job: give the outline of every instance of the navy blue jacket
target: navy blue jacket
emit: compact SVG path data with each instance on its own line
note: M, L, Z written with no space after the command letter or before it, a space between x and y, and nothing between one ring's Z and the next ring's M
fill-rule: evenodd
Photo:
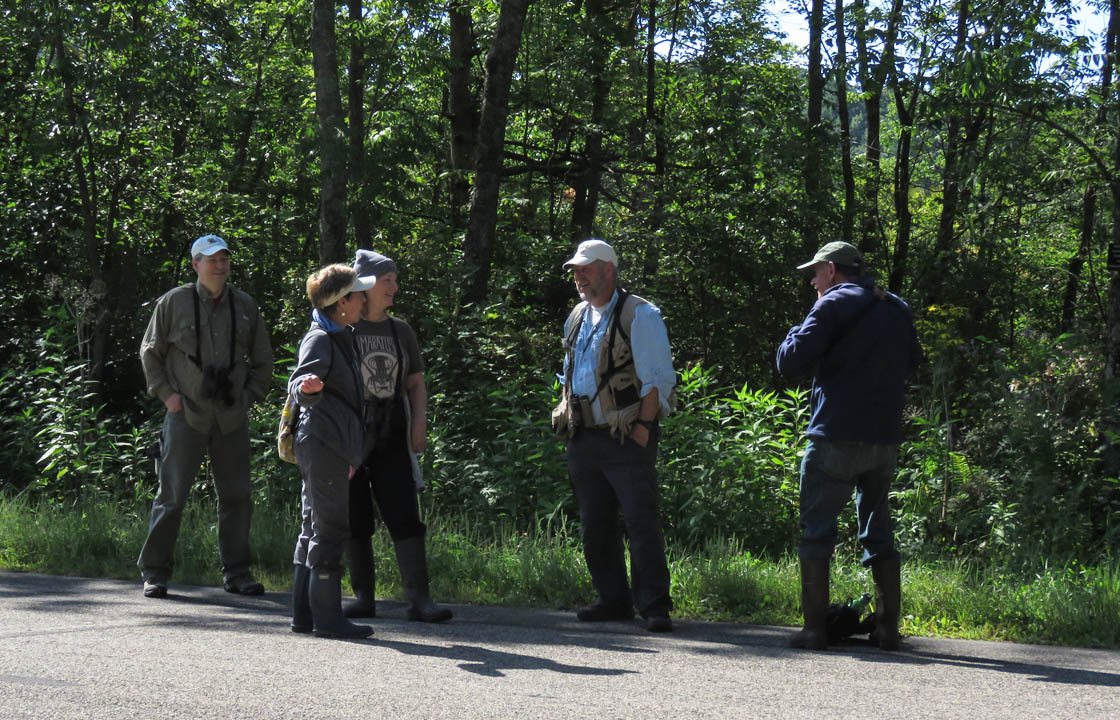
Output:
M897 296L880 290L878 296L872 281L868 277L830 287L817 301L801 325L792 327L777 352L777 369L786 377L814 376L811 393L811 416L807 435L838 442L899 443L906 377L910 369L920 362L922 354L909 307Z

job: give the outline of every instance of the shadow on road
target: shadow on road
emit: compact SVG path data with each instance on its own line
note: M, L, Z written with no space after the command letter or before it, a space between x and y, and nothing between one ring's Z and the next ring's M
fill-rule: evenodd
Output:
M957 655L948 653L913 650L907 650L904 640L903 651L896 653L887 653L861 656L861 659L870 662L889 662L921 665L940 664L971 669L993 671L1028 676L1040 682L1111 687L1120 687L1120 674L1081 669L1075 669L1037 663L961 654ZM914 640L910 638L909 643L914 644Z
M457 644L445 646L396 641L378 641L374 637L374 644L400 652L404 654L461 661L458 666L461 670L488 677L506 677L502 670L543 670L567 674L595 676L613 676L635 673L629 670L570 665L535 656L494 650L475 646Z
M216 629L245 633L288 633L289 593L273 592L253 598L227 594L219 587L173 586L166 600L143 599L139 582L0 572L0 599L21 601L22 609L67 617L71 625L9 630L3 637L31 634L89 631L99 628L158 625ZM566 664L545 657L492 649L474 643L499 643L591 647L612 652L655 654L659 651L640 623L579 624L570 613L551 610L457 606L455 620L446 625L432 626L405 622L405 603L378 600L379 620L394 623L394 632L408 632L433 642L369 639L360 642L385 647L407 655L455 660L464 671L487 677L505 677L504 670L527 669L588 676L624 675L634 671ZM1001 643L966 643L959 654L946 650L954 641L908 637L900 652L884 653L867 643L854 641L811 656L846 655L863 662L946 666L1026 676L1037 682L1120 688L1120 673L1069 667L1007 656L1030 654L1019 646ZM758 626L683 621L671 638L658 639L697 655L724 656L740 655L775 656L805 653L787 648L789 629ZM176 614L176 606L209 606L218 611L214 615ZM533 632L530 639L521 640L514 629ZM92 615L100 621L87 622ZM981 655L990 647L989 657Z

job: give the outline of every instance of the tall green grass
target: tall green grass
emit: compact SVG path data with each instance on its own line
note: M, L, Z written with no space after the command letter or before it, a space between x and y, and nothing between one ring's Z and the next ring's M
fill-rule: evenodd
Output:
M1120 647L1120 564L1113 558L1092 566L1048 563L1040 557L1039 563L1009 567L965 561L908 561L903 570L903 630L905 634L1100 647ZM429 517L429 563L434 598L447 602L571 609L592 601L593 595L576 529L562 524L530 531L510 527L480 528L465 517ZM67 506L56 503L31 504L24 497L0 498L0 569L138 580L135 560L146 534L148 510L121 504L88 502ZM678 618L794 626L800 622L798 565L794 555L772 558L753 555L736 540L710 542L699 550L669 548L672 588ZM187 507L176 552L174 583L214 585L221 584L215 510L204 492ZM298 527L297 510L264 506L255 512L252 535L258 577L272 590L286 590L290 584L292 550ZM870 573L851 558L840 557L832 566L832 601L842 601L873 589ZM402 595L392 543L384 531L373 536L379 598Z

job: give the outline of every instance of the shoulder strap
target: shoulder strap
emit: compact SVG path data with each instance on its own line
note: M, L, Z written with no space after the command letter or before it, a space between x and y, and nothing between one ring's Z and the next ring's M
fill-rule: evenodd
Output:
M613 350L616 334L621 331L625 343L630 346L629 328L622 328L623 307L632 295L620 287L618 291L618 298L612 312L607 348L607 356L608 366L600 381L592 400L596 398L614 375L623 369L633 364L633 356L623 364L615 367ZM634 313L629 313L629 323L632 324Z
M579 334L585 315L585 311L588 304L586 301L582 301L573 308L565 322L565 328L566 330L565 339L568 344L573 347Z
M192 293L196 334L196 354L189 357L197 367L201 368L201 325L200 310L201 302L196 286L192 284L191 289ZM227 285L225 290L229 293L228 298L230 310L230 331L229 368L233 367L235 360L236 332L236 315L232 288Z
M636 313L636 307L641 299L631 293L627 292L620 288L618 305L615 312L614 322L617 327L617 332L621 333L624 341L630 346L630 332ZM635 302L629 302L632 298Z

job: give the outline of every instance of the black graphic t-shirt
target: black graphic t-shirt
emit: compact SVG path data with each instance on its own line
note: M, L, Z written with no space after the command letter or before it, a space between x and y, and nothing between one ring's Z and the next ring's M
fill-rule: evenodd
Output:
M371 427L371 431L383 437L386 431L395 436L404 432L404 412L401 398L404 394L408 376L416 372L422 372L425 368L415 333L406 322L392 317L378 322L362 320L352 326L356 345L360 358L366 405L372 415L373 425L383 427ZM384 427L388 412L391 408L390 427Z

